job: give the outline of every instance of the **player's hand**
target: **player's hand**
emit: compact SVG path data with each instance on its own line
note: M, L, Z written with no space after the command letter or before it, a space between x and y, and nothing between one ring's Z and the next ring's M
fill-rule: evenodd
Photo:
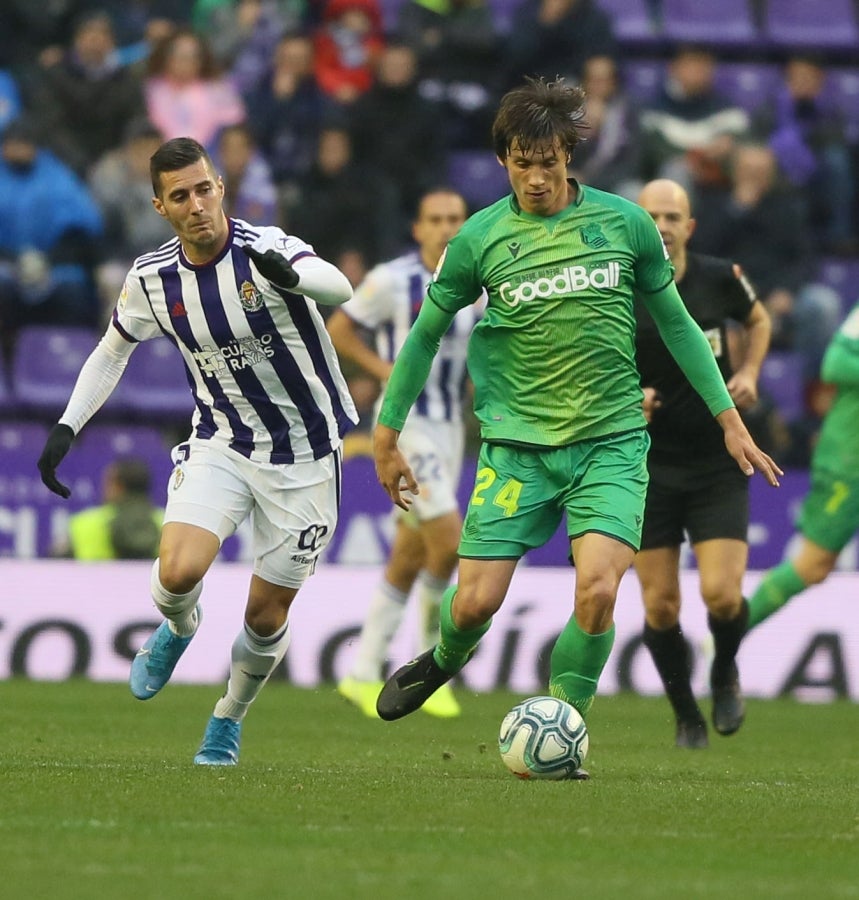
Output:
M69 426L62 424L55 424L51 430L37 464L43 483L54 493L66 499L70 496L71 492L69 488L56 479L56 468L68 452L74 439L74 432Z
M265 253L261 253L249 245L243 245L242 249L253 262L260 273L264 277L275 286L287 290L291 290L298 284L299 276L286 258L275 250L269 249Z
M733 375L726 385L731 398L739 409L747 409L754 405L758 399L757 381L755 377L745 372L742 369Z
M718 419L723 428L726 448L745 474L750 476L757 470L763 474L771 486L779 487L778 476L785 474L768 455L758 448L742 421L735 407L718 414Z
M383 425L377 425L374 430L373 439L374 456L377 478L394 504L408 512L413 499L402 492L407 491L414 495L419 494L419 487L413 473L397 445L398 431Z
M654 412L661 407L662 403L661 394L655 388L649 387L644 387L643 392L642 409L647 423L651 423Z

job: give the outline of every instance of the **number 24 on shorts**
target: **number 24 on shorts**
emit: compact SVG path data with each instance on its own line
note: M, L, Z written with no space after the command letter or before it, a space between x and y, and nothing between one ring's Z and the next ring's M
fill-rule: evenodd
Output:
M506 517L513 516L518 509L518 504L523 486L522 482L513 479L509 479L498 487L491 499L493 504L503 510ZM475 485L470 502L472 506L479 506L485 504L486 498L482 495L491 488L497 480L497 473L491 468L485 467L478 470L476 476Z

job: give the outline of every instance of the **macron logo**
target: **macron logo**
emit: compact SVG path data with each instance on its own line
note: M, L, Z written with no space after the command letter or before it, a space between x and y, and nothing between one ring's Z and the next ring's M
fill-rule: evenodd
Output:
M500 286L500 296L509 306L514 307L521 303L589 290L611 289L620 286L620 263L611 261L604 266L590 269L580 265L567 267L558 272L531 280L524 281L515 286L512 282L506 282Z

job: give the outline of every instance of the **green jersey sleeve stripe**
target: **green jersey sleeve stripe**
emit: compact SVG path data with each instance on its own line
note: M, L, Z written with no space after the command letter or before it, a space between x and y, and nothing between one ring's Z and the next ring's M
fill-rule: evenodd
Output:
M637 293L644 295L652 296L660 293L666 289L670 285L674 283L673 279L668 281L663 285L657 289L650 291L641 288L637 288Z

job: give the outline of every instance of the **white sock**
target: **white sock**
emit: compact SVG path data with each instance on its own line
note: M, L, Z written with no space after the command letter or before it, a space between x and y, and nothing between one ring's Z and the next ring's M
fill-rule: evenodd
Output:
M404 592L383 580L375 592L362 627L351 675L355 680L372 682L381 680L382 669L387 658L388 649L394 635L402 622L409 593Z
M232 645L230 674L225 695L217 702L214 711L216 717L242 721L249 707L284 656L291 640L288 621L279 632L269 637L262 637L254 633L246 624Z
M182 637L189 637L195 634L199 623L199 618L197 612L197 603L202 591L202 581L198 582L189 592L182 594L174 594L166 590L160 582L160 561L156 558L151 571L150 585L152 597L156 606L168 621L168 626L173 633Z
M421 653L433 647L440 641L440 606L443 595L449 584L449 579L442 579L434 576L425 571L421 573L419 584L419 601L420 607L419 628L417 637L418 643L417 652Z

